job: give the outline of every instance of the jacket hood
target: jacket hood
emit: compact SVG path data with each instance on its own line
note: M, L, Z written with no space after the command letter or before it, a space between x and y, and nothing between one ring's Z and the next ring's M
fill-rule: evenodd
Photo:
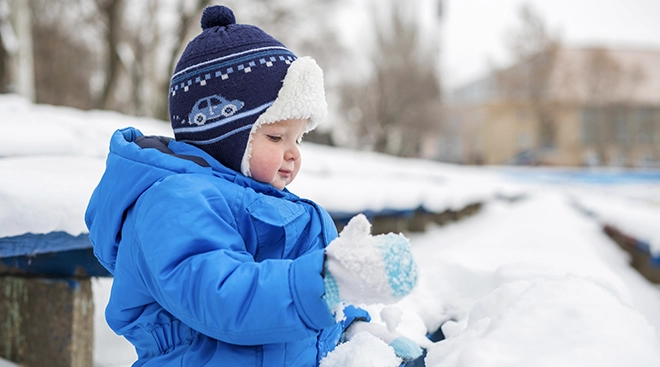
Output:
M167 138L145 137L138 129L126 128L115 132L111 138L109 154L106 161L106 170L92 195L85 214L85 220L96 257L107 270L114 274L117 251L121 237L121 230L126 211L136 202L139 197L155 183L170 175L185 173L198 173L219 176L231 181L236 181L238 173L223 166L203 151L193 146Z

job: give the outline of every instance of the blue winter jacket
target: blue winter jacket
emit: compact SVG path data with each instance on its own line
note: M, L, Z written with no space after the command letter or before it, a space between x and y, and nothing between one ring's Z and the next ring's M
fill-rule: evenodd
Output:
M139 360L133 366L315 366L318 362L320 348L332 349L318 336L338 328L323 299L324 285L322 275L324 249L338 234L327 212L312 202L246 177L225 167L204 152L190 145L172 140L144 137L137 129L127 128L116 132L112 136L106 171L91 198L85 217L96 257L115 277L105 316L110 327L135 345Z

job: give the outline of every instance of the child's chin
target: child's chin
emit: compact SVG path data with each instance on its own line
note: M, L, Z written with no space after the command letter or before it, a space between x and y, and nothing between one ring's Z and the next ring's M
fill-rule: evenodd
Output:
M271 183L271 185L280 190L283 190L287 183L283 181L282 181L275 183Z

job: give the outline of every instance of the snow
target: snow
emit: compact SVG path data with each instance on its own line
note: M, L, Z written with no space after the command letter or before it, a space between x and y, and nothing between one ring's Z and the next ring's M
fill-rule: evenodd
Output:
M401 364L401 359L395 356L393 349L384 342L367 332L363 332L354 336L350 343L345 343L338 346L336 350L321 361L320 367L368 367L397 366ZM370 353L363 353L366 349Z
M660 11L660 3L655 0L583 0L579 1L567 0L546 1L542 0L505 0L493 1L471 0L443 0L445 15L442 25L442 50L443 76L448 87L458 87L482 77L494 66L506 66L511 59L507 49L509 35L520 23L518 15L520 6L525 3L537 11L543 18L549 31L558 34L564 42L570 46L588 46L599 45L609 47L623 46L656 49L660 47L660 40L657 36L660 31L660 25L656 20L656 16Z
M496 195L507 195L518 194L523 191L516 184L508 182L482 170L428 161L407 159L366 152L360 152L323 146L302 144L303 167L296 180L289 187L293 193L312 198L329 211L354 213L366 210L377 212L388 210L408 210L422 207L431 212L441 212L446 209L460 209L471 203L483 201Z
M426 365L432 367L467 366L660 366L660 290L628 265L628 256L601 231L604 223L612 224L628 234L648 242L657 254L660 225L660 181L656 172L643 179L603 183L568 179L551 170L527 169L512 175L509 169L465 167L303 144L303 169L290 189L299 195L313 199L331 211L342 212L425 209L435 211L460 208L476 201L484 204L480 213L444 226L433 225L424 233L407 233L419 271L418 285L411 294L394 305L363 305L372 314L372 322L406 336L427 350ZM134 125L148 135L172 135L167 122L131 117L103 111L80 111L67 108L35 105L15 96L0 96L0 232L0 237L62 230L73 235L87 232L82 219L86 204L103 171L109 138L114 129ZM93 279L95 310L94 367L129 367L136 359L135 348L109 330L103 316L113 279ZM388 345L366 334L358 335L324 359L324 367L361 365L397 366L399 362ZM441 327L447 339L434 343L425 336ZM611 177L631 177L625 172L614 172Z
M384 307L380 313L381 318L386 325L388 331L393 332L396 330L401 321L402 310L397 307L387 306L389 307Z
M4 359L0 358L0 367L20 367L20 366Z
M448 337L446 343L440 343L430 348L426 362L432 366L545 366L660 366L660 356L653 331L641 314L622 304L619 298L607 289L587 279L571 275L565 276L539 276L531 279L507 282L476 302L472 307L466 320L447 323L443 330Z
M14 95L0 95L0 128L2 132L0 139L0 203L0 238L20 235L28 232L37 233L48 233L52 231L64 231L75 236L87 232L83 216L89 197L103 174L110 136L118 127L135 126L156 135L172 135L169 125L161 121L124 116L114 112L98 111L82 111L70 108L41 105L34 105L25 99Z
M653 256L660 258L660 221L660 211L657 207L658 200L651 202L643 200L633 200L629 197L615 197L604 201L596 194L583 190L578 197L574 199L576 204L584 210L593 213L594 217L602 224L612 224L622 231L627 234L634 234L636 239L640 240L648 245ZM644 186L639 189L644 190Z

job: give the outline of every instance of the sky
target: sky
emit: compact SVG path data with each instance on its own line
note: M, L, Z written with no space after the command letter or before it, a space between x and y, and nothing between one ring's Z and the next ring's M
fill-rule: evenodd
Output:
M489 70L491 64L500 65L507 63L506 42L507 34L518 25L518 10L521 4L528 3L544 18L549 29L555 32L569 45L578 46L595 45L619 47L649 48L660 50L660 2L656 0L526 0L445 0L444 19L442 25L442 56L445 82L449 86L457 86L479 77Z
M660 172L651 172L647 176L609 170L598 172L557 168L543 169L490 167L478 168L399 158L302 143L303 169L290 189L298 195L312 199L332 212L347 211L411 210L421 205L434 212L459 208L476 201L484 204L480 213L446 226L429 225L425 233L407 233L420 270L419 283L410 295L394 305L364 305L376 323L388 324L427 350L426 367L592 366L607 367L660 365L660 286L652 284L628 265L629 257L600 230L606 222L654 245L660 231ZM0 237L64 230L73 235L87 232L82 218L88 200L103 171L110 134L119 127L136 126L146 134L169 135L169 126L158 121L99 111L79 111L71 108L34 105L19 97L0 95L0 200ZM110 330L104 320L104 309L113 279L93 279L95 310L94 367L128 367L134 362L135 352L131 345ZM399 361L385 343L368 335L360 334L329 355L321 367L363 367L366 361L382 361L377 367L397 366ZM441 328L446 340L433 343L425 335ZM392 320L393 309L401 313L400 319Z
M485 75L494 66L506 66L511 62L507 48L507 40L512 31L520 27L519 10L523 4L529 4L544 20L549 31L557 35L567 46L596 46L649 49L660 50L660 1L654 0L558 0L551 1L537 0L443 0L442 17L438 24L436 0L411 0L405 4L418 7L416 19L422 28L428 32L440 34L439 50L443 84L446 89L452 89L473 81ZM359 56L369 49L371 33L370 16L378 6L372 7L371 2L378 4L378 0L341 0L342 7L338 14L342 40L355 54L349 58L356 78L369 68Z

